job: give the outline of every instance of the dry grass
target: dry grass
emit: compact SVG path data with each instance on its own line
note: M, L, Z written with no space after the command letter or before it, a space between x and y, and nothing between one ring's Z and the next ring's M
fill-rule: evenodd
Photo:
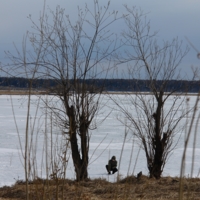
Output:
M29 193L30 200L55 199L62 200L62 191L63 193L63 199L84 200L103 200L107 199L114 200L133 200L178 200L179 184L179 178L164 177L159 180L151 179L143 175L139 181L134 177L128 177L116 183L110 183L105 180L101 179L90 180L82 182L78 182L70 180L65 180L64 185L62 180L56 181L57 180L48 181L48 182L40 179L30 183L29 188L30 192ZM19 182L11 187L3 186L5 187L0 188L0 200L3 199L12 200L26 199L25 188L25 183ZM200 200L200 181L197 177L192 179L184 179L183 189L183 193L184 199L193 200Z

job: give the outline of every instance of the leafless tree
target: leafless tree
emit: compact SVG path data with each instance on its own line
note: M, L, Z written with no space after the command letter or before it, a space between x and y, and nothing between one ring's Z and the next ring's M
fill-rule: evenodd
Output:
M141 142L146 155L147 165L149 171L150 177L160 178L164 167L170 153L175 147L178 140L174 140L176 133L181 130L179 121L186 115L187 111L183 110L182 106L186 99L186 98L176 95L177 88L174 84L173 88L168 86L171 80L182 80L178 68L183 58L189 49L185 48L182 52L182 43L175 39L170 42L164 42L160 45L157 37L157 33L151 33L150 26L150 22L146 20L146 15L140 10L126 6L125 7L129 14L124 18L127 28L123 33L123 35L127 48L126 55L121 62L122 64L126 63L128 67L130 79L140 80L144 80L145 88L149 91L149 95L136 91L140 91L139 84L134 88L135 94L130 94L126 96L126 100L135 108L131 110L129 106L125 106L120 99L114 99L115 102L119 107L122 112L129 121L129 126L133 133L138 139Z
M106 78L108 70L111 68L113 55L120 47L117 41L117 35L112 32L113 23L120 19L115 11L109 12L110 0L106 6L100 6L99 1L94 0L93 11L86 5L84 9L78 8L77 20L73 19L66 15L64 9L57 7L56 11L52 11L47 15L45 9L41 17L38 25L30 16L34 31L26 35L30 42L30 46L25 41L23 47L23 53L18 52L17 56L9 55L13 61L15 69L15 74L18 69L20 76L25 71L28 77L34 73L34 80L37 78L45 78L48 86L48 80L53 80L55 86L49 87L49 91L54 96L46 104L50 111L59 123L62 128L63 132L67 137L70 142L73 161L77 180L84 180L88 178L88 172L90 131L96 128L98 124L95 117L98 115L101 101L101 95L103 90L103 86L98 86L96 83L97 78ZM32 50L29 50L31 45ZM88 83L88 78L91 81Z

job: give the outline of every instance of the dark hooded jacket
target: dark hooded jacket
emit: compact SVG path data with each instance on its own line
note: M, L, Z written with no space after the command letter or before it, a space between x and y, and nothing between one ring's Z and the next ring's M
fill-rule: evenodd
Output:
M115 168L117 167L117 163L116 158L114 155L108 162L108 170L110 171Z

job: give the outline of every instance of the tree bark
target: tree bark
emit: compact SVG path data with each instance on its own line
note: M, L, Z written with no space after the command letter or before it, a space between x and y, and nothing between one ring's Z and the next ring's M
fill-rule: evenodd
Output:
M88 178L88 169L87 171L88 165L88 155L89 145L87 136L88 134L88 130L89 122L86 121L85 117L80 117L80 127L79 129L80 133L81 145L81 149L82 159L81 157L78 144L77 137L77 129L75 119L74 107L72 106L69 108L68 106L68 113L70 125L70 140L72 153L72 157L75 169L76 176L76 180L79 181L84 180Z
M161 91L158 96L157 99L157 104L158 102L156 113L154 114L155 126L155 130L154 143L155 147L154 145L155 152L153 161L152 166L150 172L150 177L154 177L157 179L159 179L162 173L163 157L163 153L164 149L163 147L162 140L161 135L162 137L161 128L161 121L160 121L162 117L161 118L162 113L163 101L163 92Z
M88 178L88 174L87 170L88 166L88 154L89 148L88 135L88 131L89 123L84 115L82 115L80 121L81 125L80 123L80 130L81 142L82 158L82 162L80 178L85 180L86 179Z

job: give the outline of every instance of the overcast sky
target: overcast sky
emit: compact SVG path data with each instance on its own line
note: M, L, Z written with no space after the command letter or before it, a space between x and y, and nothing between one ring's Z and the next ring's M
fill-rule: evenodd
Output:
M137 0L111 0L111 10L117 10L120 12L124 12L123 4L127 4L129 7L134 6L142 9L147 14L147 18L151 21L151 30L159 31L158 36L160 39L169 40L177 36L187 44L186 36L199 52L200 50L200 0ZM4 61L4 50L8 50L12 51L13 47L13 42L20 47L23 36L26 32L26 31L31 29L31 24L27 16L30 14L36 22L37 21L43 6L43 0L0 0L0 62ZM53 11L57 5L59 5L64 8L71 18L77 14L77 6L84 7L85 3L92 5L93 0L46 0L46 3ZM200 66L200 59L197 59L197 53L190 45L191 50L183 62L184 70L186 70L192 66ZM106 4L107 0L99 0L103 6Z

